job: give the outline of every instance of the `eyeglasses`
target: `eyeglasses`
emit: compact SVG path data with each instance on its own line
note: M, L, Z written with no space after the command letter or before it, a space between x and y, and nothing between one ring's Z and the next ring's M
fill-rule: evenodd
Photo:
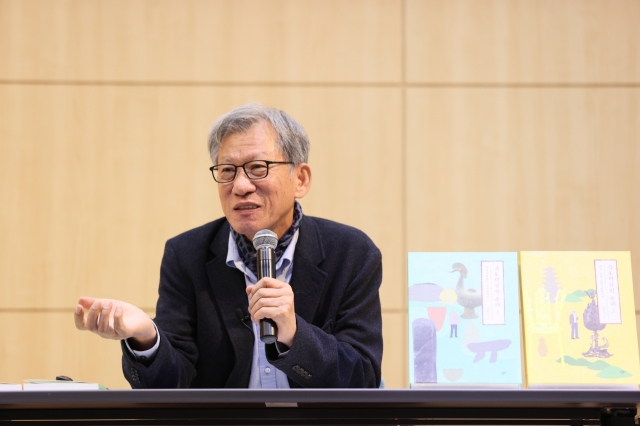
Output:
M214 180L219 183L228 183L233 181L236 177L238 168L242 168L249 179L254 180L262 179L267 177L269 170L271 164L294 164L290 162L266 161L264 160L253 160L238 166L231 164L220 164L210 167Z

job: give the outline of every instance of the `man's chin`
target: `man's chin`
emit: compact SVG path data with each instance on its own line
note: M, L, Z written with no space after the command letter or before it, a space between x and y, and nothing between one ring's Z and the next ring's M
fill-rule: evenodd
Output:
M258 224L252 222L233 220L229 220L232 227L236 232L243 235L252 240L254 235L261 229Z

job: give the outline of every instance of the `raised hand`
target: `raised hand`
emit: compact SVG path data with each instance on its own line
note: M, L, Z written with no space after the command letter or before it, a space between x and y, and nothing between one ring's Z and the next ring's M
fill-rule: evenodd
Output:
M129 345L135 350L143 350L150 349L156 342L156 330L152 320L140 309L135 306L125 302L111 299L97 299L90 297L80 297L74 313L75 326L80 330L88 330L104 338L117 340L128 339ZM85 318L85 310L87 310L87 314Z

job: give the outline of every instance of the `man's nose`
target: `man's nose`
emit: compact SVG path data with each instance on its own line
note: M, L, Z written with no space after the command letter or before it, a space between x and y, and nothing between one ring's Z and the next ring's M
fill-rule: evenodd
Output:
M234 188L234 192L239 195L244 195L247 193L253 192L255 190L255 186L252 180L248 178L243 168L239 167L237 173L236 177L233 182Z

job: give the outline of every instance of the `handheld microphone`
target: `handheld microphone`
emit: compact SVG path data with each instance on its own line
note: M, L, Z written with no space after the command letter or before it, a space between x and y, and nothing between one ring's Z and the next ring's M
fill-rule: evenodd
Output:
M253 244L257 252L257 275L258 281L264 277L276 278L276 268L275 249L277 245L278 239L276 234L270 230L264 229L256 233L253 239ZM277 327L275 323L272 319L265 318L260 320L260 340L266 344L271 344L277 342Z

